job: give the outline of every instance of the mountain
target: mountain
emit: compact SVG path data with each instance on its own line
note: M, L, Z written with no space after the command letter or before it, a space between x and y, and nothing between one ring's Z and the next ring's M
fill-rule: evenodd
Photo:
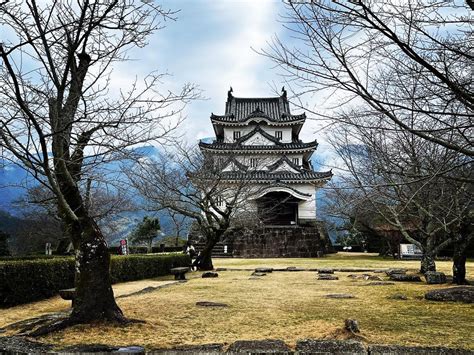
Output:
M24 211L21 206L14 203L24 197L28 188L37 186L38 182L32 178L21 166L0 160L0 228L8 232L14 233L18 225L22 223ZM120 213L114 217L111 223L111 230L104 230L104 234L108 236L108 242L114 245L127 236L137 223L141 221L145 215L149 215L150 212L140 210L136 211ZM128 168L130 162L124 161L115 161L103 165L101 168L108 177L117 180L125 180L126 176L122 172L121 168ZM160 152L155 146L143 146L134 149L133 151L140 154L145 157L150 158L156 157ZM155 214L160 218L162 229L165 234L169 234L173 232L173 227L171 219L163 212ZM133 195L134 202L138 205L142 205L139 196Z
M8 211L14 215L18 215L18 210L13 206L13 202L24 196L26 190L24 186L34 186L35 184L32 178L28 176L27 172L19 166L2 160L0 158L0 210Z

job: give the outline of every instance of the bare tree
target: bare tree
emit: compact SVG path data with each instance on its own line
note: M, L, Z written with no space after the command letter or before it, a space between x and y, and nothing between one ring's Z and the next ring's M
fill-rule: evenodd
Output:
M195 265L201 270L212 270L213 266L211 254L214 247L217 243L227 237L232 231L232 227L238 224L245 218L248 223L253 223L255 213L251 214L253 207L250 200L258 194L259 188L252 183L250 174L246 174L240 179L231 179L228 173L221 170L226 163L212 157L204 155L195 147L176 146L173 151L165 152L156 160L143 163L140 168L136 168L139 172L134 176L130 177L135 186L150 203L150 209L156 210L169 209L174 211L195 221L200 233L205 237L205 245Z
M360 197L346 202L353 205L365 201L365 208L380 216L388 223L398 229L405 239L418 246L423 252L421 272L435 271L435 255L462 237L470 240L473 236L464 234L463 225L472 223L472 186L468 181L473 178L470 159L445 147L420 138L408 132L394 129L390 132L358 127L344 126L331 139L349 173L341 176L342 181L336 189L356 189ZM460 181L451 179L445 174L437 174L441 170L458 177Z
M112 183L103 180L100 182L93 182L91 177L88 177L85 183L85 186L81 186L81 193L84 197L87 210L90 215L99 226L106 240L110 240L116 233L120 232L117 221L124 212L136 211L138 208L129 194L129 184L125 182L118 184L116 180ZM47 225L51 227L56 226L56 232L54 236L48 232L39 234L34 238L38 240L52 239L69 238L67 231L59 213L57 199L53 193L43 185L36 186L27 188L25 196L14 203L22 209L26 219L35 220L34 216L37 215L48 221ZM36 229L31 228L29 233L30 237L43 228Z
M112 69L115 63L126 60L128 49L146 46L148 36L160 28L160 20L170 18L172 13L151 2L137 2L129 0L85 1L55 1L38 4L35 0L3 2L0 6L0 26L11 34L0 46L0 145L3 158L23 166L42 185L51 191L57 201L59 214L73 243L76 255L76 292L73 310L68 319L38 330L35 335L72 324L103 320L123 322L127 320L114 300L109 271L109 256L104 236L88 209L83 191L89 171L102 163L131 156L131 152L128 148L140 143L157 140L169 134L178 120L171 120L182 108L184 103L194 95L193 87L187 84L181 92L161 94L159 86L161 75L151 74L141 82L137 81L128 89L123 88L115 95L110 84Z
M325 195L326 203L321 207L323 218L328 226L338 233L338 237L341 241L358 242L365 245L369 251L377 251L382 255L391 255L397 259L399 245L403 238L397 228L388 224L385 219L373 209L370 202L365 197L364 192L357 188L356 186L334 181L325 186L326 191Z
M166 209L166 212L171 219L171 220L173 224L173 234L175 237L175 246L178 247L180 239L183 235L185 231L189 229L191 222L190 218L171 209Z
M319 98L315 107L320 108L323 100L329 102L329 113L313 110L313 114L323 119L355 125L366 125L362 119L369 115L379 115L379 122L392 122L399 129L405 130L416 136L470 157L474 156L472 137L472 118L474 103L473 67L474 63L472 28L474 21L473 13L464 0L428 2L421 0L399 2L394 0L384 1L371 0L355 1L322 0L318 1L288 1L288 13L283 22L298 40L296 45L289 46L277 38L263 53L272 59L283 69L295 95L294 103L301 106L309 96ZM387 129L381 123L378 129ZM417 118L416 122L411 119L414 114Z

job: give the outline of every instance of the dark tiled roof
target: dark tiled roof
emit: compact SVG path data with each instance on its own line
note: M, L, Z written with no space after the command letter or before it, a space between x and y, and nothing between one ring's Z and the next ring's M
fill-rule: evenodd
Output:
M217 151L228 151L226 150L235 151L270 151L277 150L275 151L300 150L315 150L318 145L317 141L305 143L301 142L285 143L278 142L278 144L272 145L244 145L236 143L225 143L217 142L209 143L199 142L199 146L204 149L216 150Z
M299 182L309 182L314 181L329 180L333 175L331 171L327 172L317 172L306 170L301 173L282 172L274 173L263 171L234 172L222 172L220 176L224 180L243 180L256 181L279 182L283 183L288 182L298 183Z
M305 119L306 117L304 113L299 115L293 115L291 114L286 92L283 88L282 95L278 97L245 98L233 97L231 88L228 93L228 98L226 104L225 115L211 115L211 120L225 122L243 122L255 117L263 117L273 122L290 122Z
M244 171L248 170L248 166L245 165L241 163L233 156L232 156L224 163L225 167L232 163L236 165L240 170Z
M306 119L306 114L304 113L297 115L293 115L285 114L276 119L264 113L263 114L254 112L247 117L238 120L234 114L224 115L219 115L211 114L211 121L215 122L232 123L243 123L255 117L262 117L267 119L272 122L277 123L287 123L299 121Z
M309 197L313 195L312 194L304 193L294 188L290 185L283 183L278 182L274 182L269 185L267 185L266 184L265 189L272 188L286 188L291 190L301 195Z
M269 117L277 121L281 117L283 113L289 114L289 105L287 100L282 97L260 98L238 98L231 96L226 104L226 115L234 115L235 119L240 120L244 119L250 116L264 113Z

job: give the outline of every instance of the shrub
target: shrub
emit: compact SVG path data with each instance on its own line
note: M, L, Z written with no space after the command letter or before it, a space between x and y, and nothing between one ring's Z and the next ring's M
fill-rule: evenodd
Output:
M24 260L0 260L0 306L3 307L35 301L54 296L61 289L74 288L74 271L75 263L73 257L55 257ZM167 255L146 255L112 256L111 261L111 277L113 283L137 280L167 275L172 267L186 266L190 264L189 256L182 254L169 254Z

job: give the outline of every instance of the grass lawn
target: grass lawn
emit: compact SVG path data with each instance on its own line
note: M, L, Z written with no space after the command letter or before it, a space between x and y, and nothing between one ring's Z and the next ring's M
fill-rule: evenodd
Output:
M474 308L472 304L442 303L427 301L422 298L427 290L446 286L417 283L401 283L385 286L367 286L367 281L349 279L346 273L337 273L338 281L317 281L315 272L275 272L256 280L249 279L250 271L223 271L214 279L200 279L201 273L191 273L189 282L171 286L149 293L118 299L118 303L128 317L143 319L147 324L134 324L124 327L97 325L81 325L44 337L42 341L63 345L86 343L98 343L114 345L141 345L147 348L169 347L182 344L230 343L237 340L280 338L292 346L300 338L344 338L348 335L342 331L344 321L347 317L359 320L363 341L370 343L435 346L439 345L474 349ZM321 267L403 267L416 270L419 266L419 261L396 261L365 254L349 254L342 253L318 259L215 259L215 267L250 268L262 266L282 267L295 266L316 268ZM70 303L57 297L44 301L0 310L0 327L18 320L67 309ZM202 308L195 305L197 301L211 301L227 303L229 308ZM350 293L358 298L352 299L329 299L324 296L331 293ZM396 293L402 293L408 296L409 300L390 300L386 297ZM451 262L437 262L438 269L449 274ZM474 274L474 261L469 261L468 273L471 278ZM142 285L147 286L148 281L144 280Z

